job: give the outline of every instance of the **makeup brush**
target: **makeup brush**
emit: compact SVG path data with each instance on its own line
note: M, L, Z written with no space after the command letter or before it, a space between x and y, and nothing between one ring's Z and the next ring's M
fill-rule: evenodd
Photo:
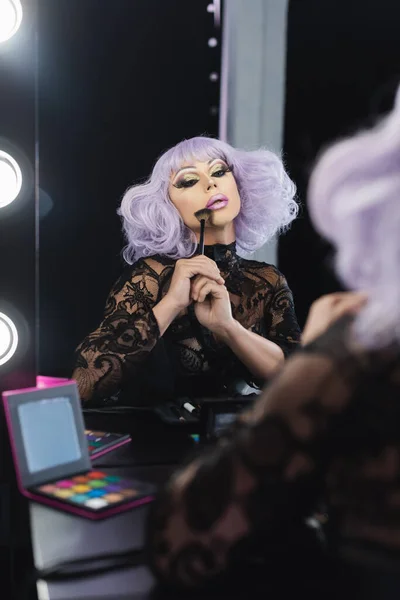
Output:
M205 225L210 221L212 210L207 208L205 208L197 211L193 214L200 223L201 227L200 232L199 252L202 256L204 253L204 239Z

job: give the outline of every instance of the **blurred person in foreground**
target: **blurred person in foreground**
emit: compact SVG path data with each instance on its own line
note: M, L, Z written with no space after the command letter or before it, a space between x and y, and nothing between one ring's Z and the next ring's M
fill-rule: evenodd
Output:
M315 228L334 245L336 271L349 291L320 298L311 308L303 334L301 350L293 355L250 410L240 416L234 428L173 475L155 502L149 521L148 545L154 571L163 582L186 588L197 588L227 571L238 556L244 556L253 535L266 539L279 539L279 531L285 531L287 544L296 526L315 514L322 502L327 508L329 523L326 533L328 555L342 565L348 565L361 575L352 578L365 588L354 597L399 598L400 548L400 95L399 91L393 111L372 129L336 143L322 155L311 178L309 189L309 207ZM286 561L285 571L289 579L296 561ZM273 567L264 569L265 578L272 576Z

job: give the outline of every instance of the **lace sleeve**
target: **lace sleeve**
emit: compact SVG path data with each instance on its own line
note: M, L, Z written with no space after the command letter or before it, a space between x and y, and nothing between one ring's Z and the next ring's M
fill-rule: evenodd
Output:
M344 409L349 398L347 383L336 373L332 360L324 355L298 352L290 360L249 412L241 415L236 431L177 473L170 481L153 506L149 523L148 544L155 574L165 582L180 587L195 587L207 582L226 568L234 555L238 556L253 532L272 533L285 523L298 521L313 513L323 490L322 472L328 461L329 451L329 428L339 412Z
M76 351L75 369L72 376L77 382L81 398L85 401L104 398L113 394L119 387L123 380L139 362L143 360L155 346L159 338L159 328L152 309L158 300L159 290L159 274L151 266L151 261L141 261L129 273L118 280L111 291L107 301L104 318L99 327L85 338Z
M287 358L293 351L297 349L300 341L301 333L296 317L292 292L288 286L285 277L278 271L278 278L271 301L266 308L264 316L268 338L275 343L280 346L284 353Z

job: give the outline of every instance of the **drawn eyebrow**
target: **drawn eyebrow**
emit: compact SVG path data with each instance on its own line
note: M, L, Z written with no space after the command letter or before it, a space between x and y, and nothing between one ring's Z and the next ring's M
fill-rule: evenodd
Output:
M192 165L193 166L189 166L183 167L177 171L177 172L174 178L174 182L176 179L176 178L180 172L185 170L196 169L196 167ZM207 164L209 165L213 163L214 162L219 161L226 164L226 163L223 159L217 158L215 159L211 159Z

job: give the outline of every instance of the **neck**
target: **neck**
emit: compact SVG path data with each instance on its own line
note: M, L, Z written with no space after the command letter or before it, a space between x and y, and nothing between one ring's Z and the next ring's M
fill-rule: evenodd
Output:
M228 245L232 243L236 240L235 230L233 222L221 228L215 227L206 227L205 232L204 241L205 245L212 245L219 244ZM196 230L195 234L198 242L200 237L200 232Z

